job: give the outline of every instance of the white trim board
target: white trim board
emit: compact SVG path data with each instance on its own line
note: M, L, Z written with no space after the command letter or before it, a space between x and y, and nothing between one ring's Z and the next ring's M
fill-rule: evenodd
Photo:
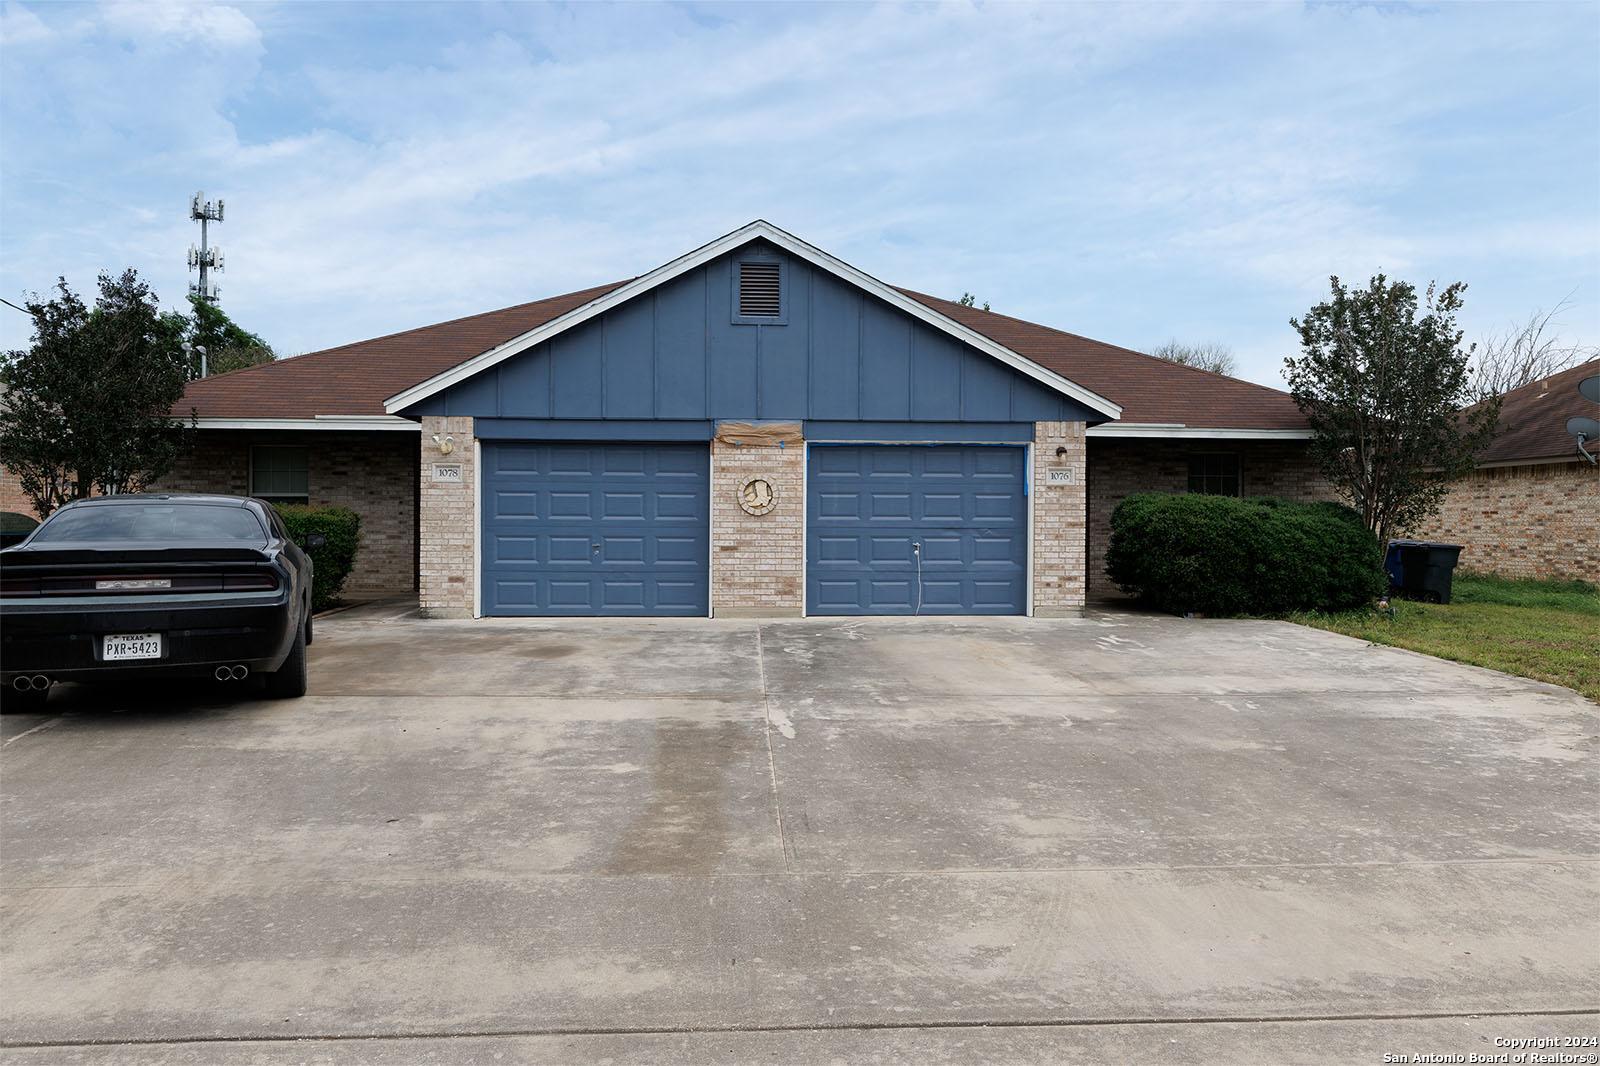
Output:
M1113 419L1120 417L1122 407L911 298L846 263L763 220L756 220L503 344L482 353L389 398L384 406L391 415L446 389L756 239L762 239L876 297L907 314L983 352L1049 388Z
M1261 440L1309 440L1315 434L1309 429L1258 429L1236 428L1194 427L1181 424L1108 423L1087 428L1085 434L1092 438L1161 438L1184 439Z
M198 429L229 430L319 431L401 431L420 432L420 422L388 415L375 416L371 415L320 415L310 418L198 418L195 424Z

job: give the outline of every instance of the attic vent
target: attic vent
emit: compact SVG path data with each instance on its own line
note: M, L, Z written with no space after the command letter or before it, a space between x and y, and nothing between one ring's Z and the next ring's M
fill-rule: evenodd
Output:
M781 318L782 312L780 263L775 262L741 262L739 266L738 289L738 315L742 318Z

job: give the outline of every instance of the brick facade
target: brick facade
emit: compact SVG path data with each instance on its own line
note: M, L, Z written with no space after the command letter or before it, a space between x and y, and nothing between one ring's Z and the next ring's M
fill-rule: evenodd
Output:
M1482 468L1451 486L1438 515L1415 533L1421 538L1442 540L1463 545L1460 567L1520 578L1572 578L1600 582L1600 471L1585 461Z
M1031 490L1033 517L1032 548L1033 602L1035 616L1048 617L1079 612L1085 604L1087 592L1086 576L1087 480L1088 464L1084 423L1078 422L1036 422ZM1050 483L1051 471L1068 471L1071 483Z
M1336 498L1333 490L1307 456L1305 444L1295 441L1248 441L1226 442L1144 439L1094 438L1088 444L1088 592L1094 597L1119 596L1120 592L1104 573L1112 512L1125 496L1141 492L1187 492L1190 455L1198 453L1230 453L1239 456L1242 496L1270 496L1305 501Z
M714 439L711 445L711 502L712 548L711 597L713 615L723 617L758 616L799 616L804 608L805 502L805 450L801 444L773 445L735 444ZM744 481L757 475L772 481L777 505L770 513L757 516L746 513L737 501Z
M407 432L338 433L295 432L257 433L205 430L198 432L195 447L181 457L170 473L148 487L150 491L203 492L237 495L250 495L250 452L253 445L291 445L307 447L309 504L349 507L362 517L360 542L352 571L343 589L346 594L365 596L404 593L414 589L416 559L415 438Z
M32 500L23 492L18 478L4 467L0 465L0 511L19 513L37 518Z
M422 419L419 499L420 503L418 585L420 609L430 617L472 617L475 611L476 574L474 564L477 532L475 455L472 418L468 417L428 417ZM437 482L432 479L436 462L461 466L460 483ZM447 455L433 439L435 434L443 441L453 438L452 449Z

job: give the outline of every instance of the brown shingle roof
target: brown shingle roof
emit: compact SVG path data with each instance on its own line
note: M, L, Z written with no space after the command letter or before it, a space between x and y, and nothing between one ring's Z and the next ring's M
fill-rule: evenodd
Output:
M176 412L185 416L192 406L201 418L308 418L320 415L383 415L385 399L595 299L623 283L617 282L579 291L234 371L190 383Z
M1583 378L1600 373L1600 359L1596 359L1513 390L1504 394L1495 438L1477 457L1480 463L1526 460L1579 458L1575 438L1565 431L1566 421L1575 416L1600 417L1597 405L1579 395L1577 385Z
M1121 406L1123 423L1179 424L1207 428L1306 429L1305 420L1287 393L1213 372L1177 365L1156 357L1037 324L903 289L906 295Z
M320 415L382 415L385 399L579 307L623 284L619 282L330 349L204 379L190 385L178 410L186 415L191 405L202 418L308 418ZM1036 324L903 289L902 293L1122 406L1124 423L1173 423L1206 428L1303 429L1306 425L1287 393L1210 372L1172 364L1158 358Z

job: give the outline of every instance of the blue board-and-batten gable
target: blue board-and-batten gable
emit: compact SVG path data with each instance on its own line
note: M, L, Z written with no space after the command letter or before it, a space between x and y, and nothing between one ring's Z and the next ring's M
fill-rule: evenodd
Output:
M754 419L893 422L966 422L1103 421L1105 417L810 263L757 242L686 273L412 406L405 414L517 419L685 420ZM783 262L784 324L759 324L738 320L734 281L738 261L759 257Z

